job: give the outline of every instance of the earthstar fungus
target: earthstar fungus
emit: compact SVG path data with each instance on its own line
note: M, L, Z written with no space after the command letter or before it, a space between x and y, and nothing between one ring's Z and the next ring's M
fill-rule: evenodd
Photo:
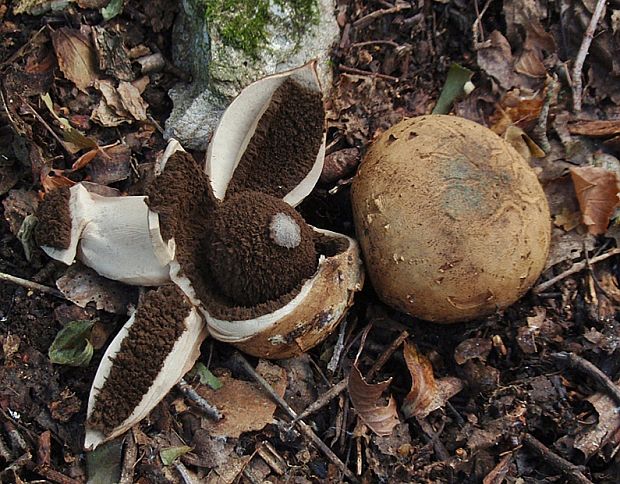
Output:
M364 280L357 243L347 236L309 226L293 208L311 192L321 172L325 150L324 109L314 63L259 80L246 88L227 108L208 148L204 170L172 139L160 162L159 172L143 196L103 197L89 192L82 183L49 195L41 207L38 240L47 254L70 265L76 258L107 277L131 284L162 287L149 291L108 348L95 377L88 405L85 448L90 449L126 431L149 413L199 357L200 344L208 334L261 358L285 358L300 354L322 341L338 324Z

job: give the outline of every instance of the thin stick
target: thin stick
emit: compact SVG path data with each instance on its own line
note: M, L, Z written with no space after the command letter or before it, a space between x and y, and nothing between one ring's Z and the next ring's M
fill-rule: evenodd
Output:
M22 286L28 289L48 294L59 298L66 299L65 297L59 290L24 279L4 273L0 273L0 280Z
M344 65L339 65L338 67L340 71L347 73L352 74L368 77L380 78L396 82L400 82L400 79L396 77L380 73L377 73L356 68Z
M533 289L533 294L538 294L544 292L555 284L571 275L581 271L588 267L588 263L585 261L574 263L572 267L551 279L540 284ZM620 248L614 248L607 252L598 256L594 257L589 260L590 265L600 262L620 253Z
M125 445L125 450L121 474L119 484L133 484L134 480L134 468L136 463L138 450L132 431L126 434Z
M194 484L194 482L189 474L189 473L186 467L180 462L175 462L174 465L175 468L179 474L183 483L186 484Z
M582 71L584 62L587 55L597 26L600 18L604 14L606 5L606 0L598 0L588 26L585 33L573 67L572 76L573 84L572 88L573 100L573 111L578 114L581 110L582 96Z
M548 463L558 470L564 473L568 481L569 482L577 484L593 484L581 471L580 467L573 464L569 461L556 454L537 439L531 435L526 433L522 438L524 444L543 458Z
M348 382L348 378L344 378L319 397L315 402L310 405L300 414L296 417L295 421L303 419L327 405L334 398L347 388ZM366 377L366 381L371 381L381 369L393 354L407 338L410 334L404 330L379 357L369 371Z
M298 420L295 423L301 432L325 454L333 464L337 466L346 477L352 481L357 482L357 480L353 474L334 452L323 442L305 422ZM280 406L293 420L297 417L296 413L288 404L272 387L262 376L258 374L245 358L244 356L237 352L235 355L238 361L249 375L253 377L260 385Z
M392 47L397 48L401 45L393 41L389 40L371 40L369 41L357 42L350 45L351 48L358 47L368 46L373 45L387 45Z
M397 13L403 10L407 10L412 8L411 5L403 4L391 8L376 10L355 21L352 25L355 28L362 28L368 25L373 22L373 21L386 15Z
M222 413L214 406L197 393L183 378L177 384L177 388L188 398L196 404L205 414L205 415L214 420L221 420L223 417Z
M620 404L620 388L603 372L593 364L584 358L573 353L565 352L560 352L550 355L559 362L580 371L593 379L596 383L598 387L608 393L610 397Z
M440 440L438 435L427 420L424 418L415 418L418 424L428 440L433 446L436 455L439 461L445 461L450 459L450 455L446 448Z

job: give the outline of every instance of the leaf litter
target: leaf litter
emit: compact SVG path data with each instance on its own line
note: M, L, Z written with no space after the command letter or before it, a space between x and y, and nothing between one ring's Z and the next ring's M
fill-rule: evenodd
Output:
M540 295L530 294L503 313L459 327L439 328L392 312L368 293L362 294L352 309L338 366L326 370L336 339L311 352L303 363L284 364L288 377L275 368L274 388L299 412L348 375L378 392L356 369L368 367L405 326L418 350L394 354L372 381L391 381L373 398L369 418L394 400L384 437L357 426L356 407L341 394L304 419L361 480L400 482L510 482L520 479L562 480L565 476L549 456L559 455L583 466L592 482L615 482L619 425L612 400L569 373L559 373L545 358L550 351L569 351L589 359L617 382L620 329L616 321L619 289L616 257L586 265L618 243L614 165L620 155L619 110L618 15L610 6L597 27L582 73L584 85L581 113L572 113L570 84L566 75L572 68L596 2L566 1L561 4L532 0L479 3L477 11L469 2L430 2L422 6L399 2L335 2L341 32L332 54L335 87L328 99L328 157L321 184L300 208L317 225L351 233L347 185L370 142L400 119L433 111L455 62L473 73L474 90L454 98L451 112L487 125L514 144L535 168L549 198L554 225L551 251L542 281L561 277ZM83 180L94 182L92 190L137 194L166 144L158 130L170 110L167 91L178 79L164 68L139 76L138 58L169 53L173 10L159 2L138 2L131 6L103 1L72 3L60 14L49 1L0 3L0 79L0 185L4 210L0 270L53 286L66 269L48 265L34 247L29 261L17 235L45 192ZM108 341L125 319L96 308L98 300L112 300L105 310L125 312L129 300L115 297L109 287L77 287L75 298L84 308L2 282L0 377L8 386L0 391L3 424L0 438L16 456L22 451L9 440L8 424L26 424L29 439L44 450L46 437L65 445L47 448L47 468L82 483L88 472L81 456L81 414L96 365ZM231 437L215 436L212 425L180 392L174 392L132 433L142 458L130 470L134 482L177 480L180 464L198 481L271 480L336 480L341 477L326 457L285 422L279 409L256 386L239 378L224 344L204 344L201 362L223 386L217 391L207 389L212 377L190 382L201 392L239 391L220 397L229 414ZM52 365L45 355L62 325L82 317L92 321L93 360L86 368ZM89 466L92 475L121 472L127 448L116 446L107 469L102 461ZM370 334L361 360L354 366L360 324L371 321L383 331ZM547 457L536 457L522 442L524 434L535 436L548 450ZM192 448L173 460L160 461L161 450ZM425 416L402 423L397 408ZM260 401L262 415L253 426L246 415L254 411ZM276 452L259 456L260 442L268 442ZM603 177L574 181L574 175L594 172ZM17 477L46 470L16 467ZM566 273L575 263L584 265L580 271ZM239 417L231 409L246 409Z

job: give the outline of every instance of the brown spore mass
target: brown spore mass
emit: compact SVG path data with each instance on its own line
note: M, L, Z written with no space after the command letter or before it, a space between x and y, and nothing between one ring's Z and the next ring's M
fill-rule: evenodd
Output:
M217 210L210 228L207 255L214 279L222 293L233 301L243 306L251 306L271 300L289 292L316 272L317 264L317 257L313 241L313 231L293 208L281 200L259 192L245 191L227 198ZM299 244L291 248L278 245L270 236L270 225L275 214L283 214L291 219L300 229Z
M186 329L184 320L189 314L191 307L182 293L176 286L163 286L146 294L135 316L135 320L121 344L120 351L112 358L113 364L106 380L97 397L89 422L92 427L107 433L127 419L146 393L162 367L166 358L181 335Z
M39 206L36 215L38 221L35 231L35 236L37 243L41 246L47 246L63 250L69 248L71 240L71 234L72 222L69 204L70 198L70 191L68 187L62 187L49 192L46 196L44 200Z
M321 94L303 86L289 78L274 92L269 106L261 117L254 133L236 169L227 190L227 196L243 190L251 190L263 192L278 198L282 198L304 179L310 171L315 161L322 142L325 116Z

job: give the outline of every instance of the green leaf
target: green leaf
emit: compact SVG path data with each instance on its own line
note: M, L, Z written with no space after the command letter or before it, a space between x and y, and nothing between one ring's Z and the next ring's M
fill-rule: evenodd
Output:
M121 13L123 8L123 0L111 0L107 6L101 9L101 13L105 21L108 21L115 17Z
M198 376L200 383L204 385L208 385L210 387L214 390L217 390L222 387L222 384L216 376L201 362L197 362L189 373L189 376L192 377Z
M55 339L49 348L48 355L52 363L73 366L87 366L92 358L93 352L93 347L89 339L90 333L95 321L72 321L65 326L57 335Z
M177 458L191 451L193 448L186 446L179 446L175 447L171 447L164 449L160 450L160 457L164 465L168 466L174 462Z
M31 261L33 252L37 245L34 236L34 231L38 221L37 216L30 214L24 218L17 235L18 240L21 242L27 261Z
M66 142L71 143L78 149L93 148L97 148L98 146L95 140L86 136L76 128L72 127L67 119L59 116L57 114L54 110L53 103L49 94L49 93L39 95L50 112L60 124L63 134L63 138Z
M86 458L88 473L88 484L111 484L119 482L121 474L123 438L119 438L114 440L100 445L93 451L86 453Z
M448 72L447 78L435 107L432 112L432 114L448 114L454 101L459 97L465 94L464 89L465 84L470 81L474 72L458 64L453 63Z

